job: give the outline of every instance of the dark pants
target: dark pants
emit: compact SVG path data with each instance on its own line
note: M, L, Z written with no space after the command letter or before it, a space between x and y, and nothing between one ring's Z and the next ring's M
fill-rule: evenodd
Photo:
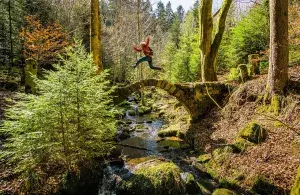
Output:
M152 59L151 57L147 56L140 58L136 63L136 65L134 67L136 68L140 63L145 62L147 61L149 65L150 68L153 69L158 70L162 70L160 69L162 68L153 66Z

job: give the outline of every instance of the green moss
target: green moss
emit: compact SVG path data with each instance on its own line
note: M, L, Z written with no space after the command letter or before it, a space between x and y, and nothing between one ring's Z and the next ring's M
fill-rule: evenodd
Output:
M25 92L28 93L36 93L36 84L33 78L37 76L37 66L38 66L37 62L33 59L27 59L25 65Z
M256 193L261 194L273 194L277 191L277 187L270 183L270 182L266 177L262 176L257 176L254 180L251 190Z
M164 147L166 147L178 149L184 149L189 148L189 145L182 140L182 139L175 137L169 137L159 142L159 146L160 145Z
M199 179L197 182L197 184L202 192L205 194L212 194L213 190L215 189L214 184L213 185L210 181L209 183L209 180L203 179Z
M260 143L265 140L266 136L266 133L264 129L258 124L254 122L251 122L239 132L238 136L247 140L253 143Z
M299 195L300 193L300 166L299 166L297 175L296 176L293 186L291 190L291 195Z
M200 155L197 159L198 162L201 163L206 163L211 160L211 155L209 154L202 154L204 155Z
M133 110L128 110L128 112L127 112L129 116L135 116L136 114L137 113Z
M117 191L117 194L155 194L159 195L170 194L184 194L184 183L181 178L180 174L181 170L173 163L168 162L164 162L156 160L156 161L150 163L140 167L136 171L127 181L123 180L120 185Z
M277 121L274 122L274 123L275 128L276 127L281 127L285 125L281 122Z
M198 194L200 191L200 189L195 180L194 176L190 173L187 175L186 184L186 192L189 194Z
M238 68L240 72L240 78L242 82L247 82L245 81L249 80L249 76L247 66L246 64L242 64L238 66Z
M141 115L150 114L152 110L152 108L150 107L142 106L138 108L138 112L140 116Z
M231 68L230 71L229 75L227 77L228 81L229 80L239 81L240 79L239 74L239 70L236 68Z
M232 146L234 152L237 153L245 151L247 147L252 145L254 144L250 142L245 139L244 139L240 137L238 137Z
M181 136L179 132L180 131L180 127L179 124L173 124L175 125L171 125L165 129L163 129L158 132L158 136L161 137L168 137L180 135Z
M235 180L229 179L231 180L226 179L222 178L224 179L220 179L219 182L220 187L224 188L237 189L238 187L237 181Z
M185 134L183 132L179 131L178 131L176 135L178 138L183 139L185 138Z
M280 99L279 95L273 95L271 101L270 107L269 108L269 112L271 112L275 114L275 115L279 115L279 114L281 110L281 97Z
M206 171L210 176L211 174L211 177L217 179L219 178L219 172L218 174L219 165L213 160L212 160L208 161L208 162L204 164Z
M213 159L216 163L221 164L225 162L229 157L232 152L233 154L233 148L229 146L227 146L223 148L219 148L215 149L212 153L213 155Z
M236 193L230 190L223 188L219 189L218 189L214 191L212 195L236 195Z

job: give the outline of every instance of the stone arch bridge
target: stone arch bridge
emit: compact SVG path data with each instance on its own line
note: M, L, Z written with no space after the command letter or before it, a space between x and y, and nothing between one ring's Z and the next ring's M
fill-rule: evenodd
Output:
M210 109L222 103L228 94L229 92L229 87L227 84L219 82L211 82L179 83L171 83L165 80L147 79L148 80L143 80L127 86L125 87L117 87L115 91L114 97L114 103L117 104L121 103L123 101L134 92L140 91L145 87L153 86L160 89L164 90L177 99L186 109L192 118L192 119L197 120Z

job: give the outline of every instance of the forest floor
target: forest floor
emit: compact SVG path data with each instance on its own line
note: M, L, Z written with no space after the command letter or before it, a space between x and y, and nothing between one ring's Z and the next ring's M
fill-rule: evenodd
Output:
M269 179L272 184L286 191L291 188L297 172L297 168L300 164L300 88L300 66L294 66L289 69L290 83L284 103L284 108L278 116L275 116L270 113L266 112L262 99L265 91L267 80L267 75L262 75L239 86L239 88L233 93L223 109L215 109L209 113L200 121L193 125L196 129L197 147L207 153L211 152L216 148L220 147L227 144L232 144L236 139L239 131L249 123L255 121L267 130L267 138L263 143L247 148L247 150L238 154L232 153L227 161L222 165L218 171L219 176L228 180L234 180L236 175L242 174L246 178L238 182L238 185L244 188L249 188L253 184L253 180L257 175L262 175Z
M253 182L259 175L267 178L270 183L279 189L278 194L284 194L290 190L297 173L297 169L300 163L300 66L294 66L289 68L289 73L290 81L286 97L284 100L284 107L278 117L266 111L266 107L262 100L265 93L266 85L268 76L266 72L261 75L256 76L251 80L236 87L236 88L221 110L217 108L213 109L199 121L190 125L187 124L188 119L188 114L181 105L178 108L178 101L163 93L154 98L157 104L163 104L164 116L170 125L165 129L172 128L178 129L182 132L188 132L190 128L195 132L196 148L198 152L210 154L217 148L223 148L227 145L233 144L237 138L239 131L251 122L255 122L261 125L267 132L267 138L263 143L249 147L241 153L231 153L228 158L216 171L219 177L228 181L232 181L240 187L244 189L249 189L253 186ZM222 75L218 80L224 80L226 76ZM240 176L244 179L239 180L235 179Z

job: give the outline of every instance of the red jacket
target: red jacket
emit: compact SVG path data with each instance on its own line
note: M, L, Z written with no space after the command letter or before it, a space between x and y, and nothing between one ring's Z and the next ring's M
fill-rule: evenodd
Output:
M150 40L149 36L147 37L145 42L141 42L140 45L140 47L138 47L134 45L133 48L136 52L143 52L146 56L151 57L153 56L151 55L153 55L149 46Z

